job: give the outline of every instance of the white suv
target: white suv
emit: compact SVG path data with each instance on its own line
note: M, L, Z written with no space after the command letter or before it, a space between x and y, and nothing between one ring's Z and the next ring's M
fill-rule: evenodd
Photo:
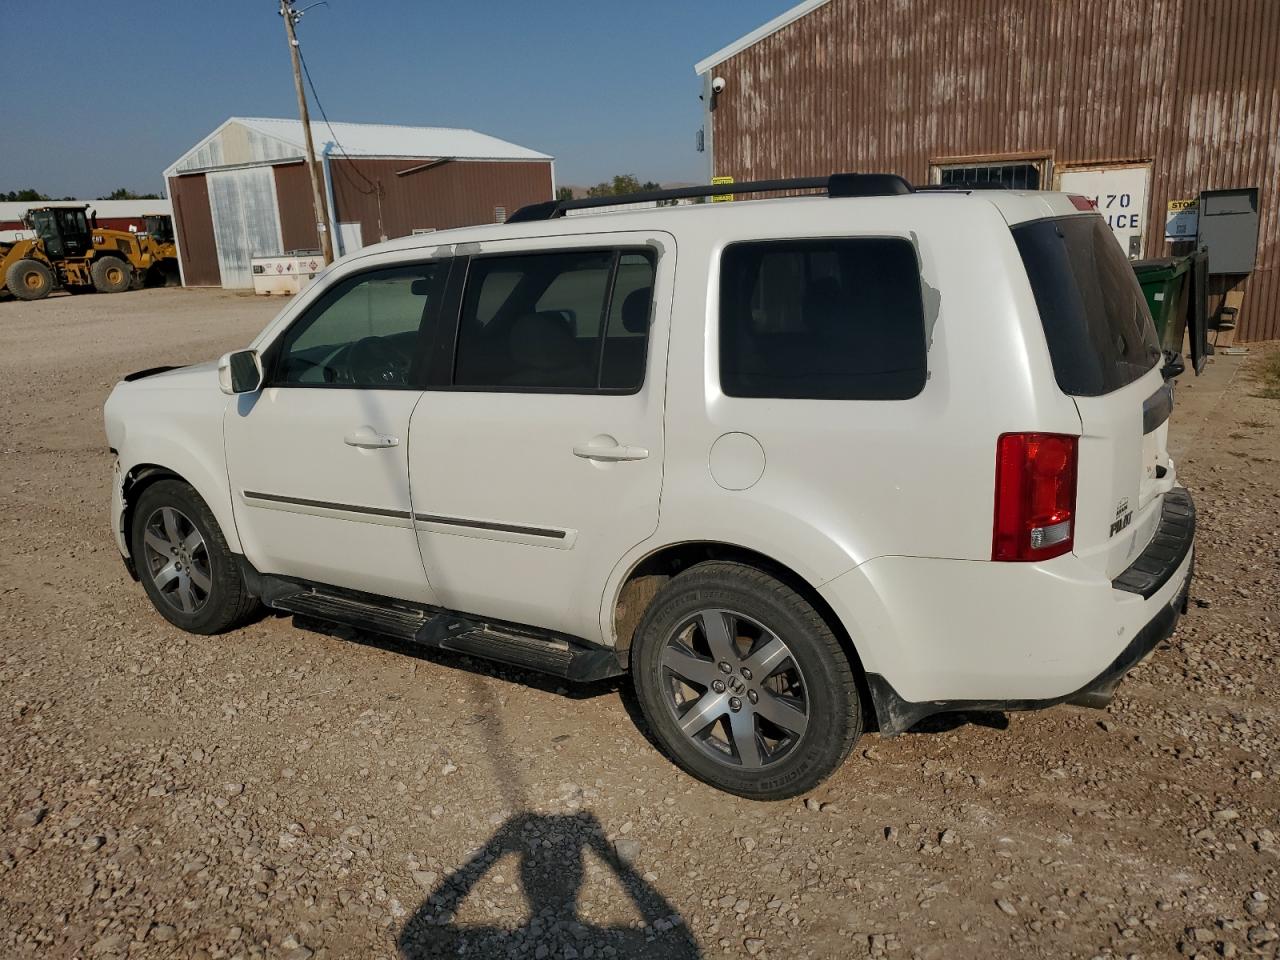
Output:
M583 681L629 672L651 730L683 769L721 789L756 798L783 798L810 789L841 764L867 724L890 736L941 710L1105 703L1121 676L1173 630L1191 577L1194 509L1165 449L1171 398L1149 314L1127 260L1088 200L1063 194L913 189L894 176L841 175L763 187L824 187L826 195L561 216L580 202L539 204L504 223L410 237L363 249L330 267L249 346L214 363L135 374L115 387L105 407L108 442L118 455L111 520L122 553L161 615L188 632L215 633L239 624L261 603L311 622L350 627ZM692 187L659 198L712 192Z

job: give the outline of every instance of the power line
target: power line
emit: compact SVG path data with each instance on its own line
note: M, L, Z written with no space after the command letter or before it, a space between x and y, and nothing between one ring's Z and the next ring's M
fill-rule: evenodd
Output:
M339 165L338 169L347 180L350 185L359 192L366 195L373 195L379 192L379 187L359 170L350 154L346 151L334 130L316 90L305 58L299 45L298 51L303 71L315 102L339 152L348 162L351 168L370 189L361 189L351 178L344 165Z

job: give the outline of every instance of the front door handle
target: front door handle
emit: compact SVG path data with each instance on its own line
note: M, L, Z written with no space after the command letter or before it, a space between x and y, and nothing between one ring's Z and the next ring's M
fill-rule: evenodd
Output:
M344 441L347 445L367 449L382 449L394 447L400 443L398 437L378 433L371 427L366 425L358 428L344 437Z
M585 459L608 462L644 460L650 454L646 448L618 443L613 437L603 435L594 438L586 443L575 445L572 449L573 455Z

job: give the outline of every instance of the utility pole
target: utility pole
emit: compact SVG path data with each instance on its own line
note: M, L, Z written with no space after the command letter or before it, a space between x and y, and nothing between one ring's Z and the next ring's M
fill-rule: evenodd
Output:
M329 229L320 176L317 166L308 107L302 80L299 50L294 26L303 13L293 10L293 0L280 0L280 14L284 20L291 58L300 116L305 140L306 161L312 185L314 215L324 263L328 265L334 261L331 233Z

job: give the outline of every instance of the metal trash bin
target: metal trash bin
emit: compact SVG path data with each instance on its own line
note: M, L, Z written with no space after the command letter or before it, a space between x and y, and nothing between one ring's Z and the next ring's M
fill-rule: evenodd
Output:
M1187 305L1194 255L1135 261L1133 267L1146 299L1163 349L1181 352L1186 329Z

